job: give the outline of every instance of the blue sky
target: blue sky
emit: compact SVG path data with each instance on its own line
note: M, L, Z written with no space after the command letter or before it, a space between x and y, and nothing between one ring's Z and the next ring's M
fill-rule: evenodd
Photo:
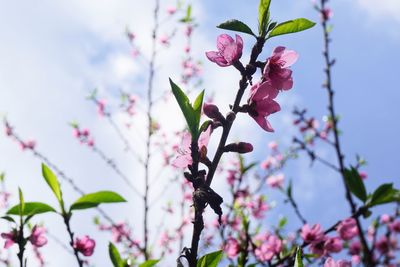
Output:
M96 157L73 140L67 122L76 119L96 132L96 141L113 157L120 159L124 157L119 140L109 139L113 132L102 120L96 117L93 106L84 99L91 88L98 87L103 96L112 97L120 87L141 94L143 64L130 60L129 47L123 34L126 24L137 33L139 45L146 49L150 41L148 32L151 26L151 1L105 1L57 1L45 0L40 3L0 0L0 32L2 39L0 46L0 113L6 113L22 136L37 139L39 148L77 181L88 192L107 188L128 195L129 191L118 181L113 182L103 177L114 177L113 173ZM400 186L397 164L400 147L398 116L400 112L400 92L397 88L400 36L400 2L393 0L380 1L378 6L373 0L339 1L333 1L334 18L332 52L337 61L333 71L333 83L336 94L337 111L341 116L340 124L347 163L351 163L356 153L362 155L369 163L365 169L369 175L367 186L372 189L381 183L391 181ZM304 33L278 38L268 44L262 56L267 57L274 46L283 45L298 52L301 57L293 68L296 87L281 98L283 110L270 120L277 132L265 135L252 120L240 119L234 133L233 140L244 136L258 146L254 154L261 159L266 153L266 143L276 139L286 145L293 134L290 113L294 105L305 107L319 119L324 115L327 106L325 92L320 86L323 80L321 48L322 33L319 26ZM215 98L226 106L231 101L229 93L237 86L236 71L226 68L220 68L204 59L204 52L215 49L215 37L222 32L214 26L230 18L240 19L255 27L258 0L207 1L194 1L194 13L199 19L200 26L195 39L194 53L204 61L205 87L207 92L215 91ZM321 214L317 211L323 207L331 207L343 194L339 177L318 165L310 169L307 158L290 165L286 175L296 183L295 195L303 204L303 211L312 223L318 219L326 226L348 212L347 205L337 206ZM15 144L0 135L0 169L7 172L9 189L15 193L18 185L22 186L29 200L49 200L52 196L40 178L40 163L27 153L21 153ZM315 21L319 20L309 1L301 0L272 1L272 16L279 21L300 17L306 17ZM167 77L178 77L180 54L183 38L179 37L161 57L157 82L160 91L168 89ZM161 107L155 112L172 130L183 126L183 121L169 118L181 116L176 107L165 113L165 107ZM88 212L74 222L78 233L96 233L90 223L92 213ZM44 249L49 255L50 267L60 257L66 258L63 266L71 266L71 258L54 245ZM107 235L99 237L99 244L94 258L99 267L104 260ZM63 235L63 225L56 218L44 217L52 231ZM119 160L119 164L128 172L138 171L129 161ZM244 58L248 56L253 40L246 37ZM119 219L126 219L121 208L109 210ZM140 209L132 195L128 209ZM277 209L271 215L272 221L287 210ZM66 195L72 200L78 196L65 186ZM320 151L330 159L333 155L326 149ZM173 1L163 1L162 10ZM134 140L140 151L139 140ZM222 182L215 185L222 189ZM168 32L165 27L160 33Z

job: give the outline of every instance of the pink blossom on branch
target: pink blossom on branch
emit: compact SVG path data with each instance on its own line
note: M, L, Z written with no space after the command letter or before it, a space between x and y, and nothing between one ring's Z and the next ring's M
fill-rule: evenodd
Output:
M292 50L288 50L284 47L280 46L275 48L271 56L267 60L264 70L263 74L266 81L269 81L272 87L278 90L287 90L291 89L293 85L292 72L293 71L288 68L292 65L298 60L298 54Z
M243 46L243 42L242 38L238 35L236 35L236 41L230 36L226 34L220 34L217 39L217 47L218 51L214 51L206 52L207 58L211 61L222 67L230 66L240 59L242 55Z
M255 250L255 256L261 261L270 261L273 257L281 252L282 248L282 242L277 236L273 235L269 235L266 239L267 240L260 245L262 246L257 247Z
M17 231L15 229L7 233L1 233L1 237L6 240L5 241L4 248L7 249L17 242Z
M265 131L272 132L274 131L271 125L267 119L268 116L279 111L281 109L279 104L275 101L273 99L277 96L278 92L275 88L273 88L269 82L264 82L262 83L258 83L254 85L251 90L250 96L248 100L248 113Z
M350 240L356 236L358 235L358 230L356 220L353 218L348 218L340 222L336 229L340 237L344 240Z
M76 239L73 246L77 251L81 253L85 256L90 256L93 254L95 246L96 245L95 240L92 239L88 236L86 235L81 238L76 238Z
M35 225L32 230L29 240L32 244L32 245L37 247L41 247L47 244L47 239L44 234L45 234L46 230L44 227L39 226Z
M329 257L325 262L324 265L324 267L351 267L351 262L346 261L344 260L340 260L336 261L333 259Z
M177 150L178 154L177 158L173 160L172 165L173 167L178 168L186 168L187 166L192 164L191 149L190 150L191 142L191 135L189 132L185 132L183 136L182 144L180 148ZM198 142L199 152L206 151L206 149L210 138L211 132L211 127L208 127L207 130L201 133Z
M301 232L301 234L300 234L303 240L308 243L316 243L322 241L324 237L324 234L321 228L321 226L320 224L316 224L311 227L307 224L306 224L302 227Z

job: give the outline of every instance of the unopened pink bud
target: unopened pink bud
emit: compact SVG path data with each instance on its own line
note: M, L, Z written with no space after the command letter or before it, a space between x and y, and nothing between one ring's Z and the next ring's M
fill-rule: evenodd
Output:
M213 104L204 103L203 107L203 111L206 116L212 119L219 119L223 116L222 115L219 110L217 106Z

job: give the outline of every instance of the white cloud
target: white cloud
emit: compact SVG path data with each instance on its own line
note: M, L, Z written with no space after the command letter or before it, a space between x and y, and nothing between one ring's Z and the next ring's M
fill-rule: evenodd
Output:
M357 0L356 2L360 7L364 9L373 17L379 19L386 19L394 20L398 22L400 22L400 1L396 0L383 0L379 1L369 0Z

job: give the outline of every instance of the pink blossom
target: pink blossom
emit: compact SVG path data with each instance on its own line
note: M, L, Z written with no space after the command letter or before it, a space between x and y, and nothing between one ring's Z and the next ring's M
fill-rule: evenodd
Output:
M330 256L325 262L324 265L324 267L351 267L351 262L343 260L334 261Z
M34 149L36 145L36 141L32 140L27 140L29 141L25 142L25 147L28 149Z
M268 147L272 150L276 151L278 147L278 146L277 142L273 141L271 141L268 145Z
M169 45L169 36L165 35L162 35L159 40L160 40L161 44L165 45Z
M390 248L390 241L387 237L383 235L377 241L375 245L375 247L379 252L383 254L388 252Z
M288 50L284 47L280 46L275 48L271 56L267 60L264 70L264 78L269 81L272 87L278 90L288 90L292 88L293 84L292 75L292 70L288 69L292 65L298 60L298 54L292 50Z
M95 246L96 245L95 240L92 239L88 236L86 235L81 238L76 238L73 246L77 251L81 253L85 256L90 256L93 254Z
M380 223L385 224L389 223L391 220L391 219L390 215L386 214L384 214L380 216Z
M93 147L94 145L94 139L93 138L89 138L87 141L87 145L90 147Z
M273 257L273 256L278 254L281 252L282 248L282 242L277 236L273 235L269 235L267 238L266 242L262 243L261 246L257 247L255 250L255 256L261 261L270 261Z
M100 116L104 116L105 114L106 101L105 99L101 99L97 101L97 111Z
M193 27L190 25L188 25L185 30L185 34L188 38L192 33L193 31Z
M320 224L316 224L311 227L307 224L306 224L302 227L301 232L301 234L300 234L303 240L307 243L316 243L322 241L324 237L324 234L321 228L321 226Z
M86 137L88 137L90 134L90 130L86 128L84 128L81 132L82 135Z
M7 249L17 242L17 232L15 229L7 233L1 233L1 237L6 240L5 243L4 248Z
M238 255L240 250L240 246L237 240L233 238L229 237L227 240L225 245L224 250L227 255L227 257L232 259Z
M389 227L391 231L395 232L400 233L400 220L398 219L393 222L389 224Z
M211 61L222 67L229 66L233 64L238 60L239 60L242 55L243 46L243 42L242 38L238 35L236 35L236 41L230 36L226 34L218 35L217 41L217 45L218 51L214 51L206 52L207 58Z
M45 234L46 230L44 227L42 227L35 225L32 230L29 240L32 244L32 245L37 247L41 247L47 244L47 239L44 234Z
M283 187L284 179L284 174L279 174L277 175L272 175L267 178L267 185L273 188L281 188Z
M78 128L73 128L73 132L72 133L74 137L79 138L80 138L81 134L81 133Z
M353 255L351 258L352 263L354 263L356 265L360 264L361 260L361 257L358 255Z
M173 15L177 10L175 6L170 6L168 7L167 8L167 12L169 15Z
M364 180L368 178L368 174L366 172L360 171L359 173L360 177Z
M341 221L336 230L340 237L344 240L349 240L353 238L357 235L358 235L358 230L356 220L353 218L348 218L342 221Z
M333 13L331 9L329 8L325 8L321 10L321 16L323 21L326 21L332 18L333 17Z
M249 105L248 113L265 131L272 132L274 131L267 118L270 115L277 112L281 109L279 104L275 101L273 99L277 96L278 92L275 88L273 88L269 82L264 82L260 83L254 84L251 90L250 96L248 100L248 107Z
M172 166L176 168L185 168L189 165L192 164L191 149L190 150L191 142L191 135L189 132L185 132L183 136L182 144L178 151L179 154L176 159L172 161ZM207 130L201 133L198 142L199 152L206 150L210 137L212 128L208 126Z
M349 253L352 255L359 255L361 252L361 244L359 240L355 240L351 242L349 246Z
M6 125L5 129L5 133L7 136L11 136L12 134L12 128L8 125Z
M255 199L257 200L250 203L249 203L252 210L252 214L256 219L260 219L263 218L264 214L264 212L269 210L269 206L268 205L265 201L263 197L258 197L258 199Z
M342 240L338 237L329 237L324 243L324 250L327 252L332 253L336 253L340 252L343 248L343 244Z
M112 236L112 240L117 243L121 242L123 238L129 237L131 233L130 234L130 230L125 223L119 223L114 225L113 225L111 229Z
M277 160L273 157L272 156L268 156L266 160L263 161L260 165L261 168L264 169L268 169L277 164Z

